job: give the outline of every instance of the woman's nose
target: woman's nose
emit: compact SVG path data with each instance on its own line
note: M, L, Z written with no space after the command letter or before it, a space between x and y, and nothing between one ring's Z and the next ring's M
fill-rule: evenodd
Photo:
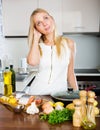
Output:
M43 25L44 26L48 25L47 24L44 20Z

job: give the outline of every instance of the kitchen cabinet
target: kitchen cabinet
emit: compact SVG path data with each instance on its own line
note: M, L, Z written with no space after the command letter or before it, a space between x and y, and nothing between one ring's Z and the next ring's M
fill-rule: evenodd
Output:
M62 31L65 32L73 32L71 33L76 32L99 32L99 7L100 9L99 4L99 0L74 0L76 1L70 0L62 0L62 22L63 20L62 25Z
M38 4L38 1L36 0L16 0L18 1L14 0L2 0L2 12L3 28L3 36L27 36L29 27L30 17L31 14L34 9L37 8Z
M48 1L42 0L29 0L31 1L25 0L16 0L18 1L10 0L2 0L2 14L3 32L3 36L27 36L28 34L29 25L30 21L30 16L33 10L39 7L39 8L43 8L47 10L54 18L56 23L57 28L57 32L60 34L62 34L62 32L99 32L99 28L100 6L100 1L98 0L74 0L76 1L70 0L58 0L60 1L54 0L46 0Z
M62 0L56 1L58 0L53 1L55 0L39 0L39 8L42 8L46 10L51 14L49 15L52 15L56 23L56 24L57 28L56 26L58 34L62 34Z
M57 1L57 0L56 1L52 0L44 1L46 0L16 0L18 1L10 0L11 1L7 0L2 0L2 14L3 18L2 16L3 22L3 36L27 36L28 34L29 25L30 21L30 16L34 9L38 8L38 7L46 9L53 17L54 15L54 19L56 20L58 31L59 29L59 33L62 33L62 29L61 26L62 28L61 7L62 7L61 4L61 0Z

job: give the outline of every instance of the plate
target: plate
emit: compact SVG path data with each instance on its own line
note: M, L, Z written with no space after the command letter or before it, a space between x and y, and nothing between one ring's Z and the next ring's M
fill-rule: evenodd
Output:
M19 104L13 105L6 102L0 101L0 105L1 104L6 107L6 108L12 112L19 113L23 112L25 107L24 105Z
M51 94L52 98L63 101L73 101L73 99L79 98L79 91L74 91L76 92L72 91L74 92L61 91L63 92L59 92Z

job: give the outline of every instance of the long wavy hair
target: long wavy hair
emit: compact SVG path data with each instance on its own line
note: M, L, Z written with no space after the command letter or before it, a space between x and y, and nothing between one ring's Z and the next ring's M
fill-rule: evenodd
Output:
M46 10L39 8L37 8L37 9L33 11L30 17L30 23L28 37L28 42L30 49L31 47L31 46L34 42L34 21L33 23L34 19L33 21L34 17L34 14L35 16L38 12L39 13L43 12L47 14L51 17L53 18ZM58 58L60 56L61 52L61 48L62 44L61 44L63 39L65 38L63 37L58 35L56 30L56 26L55 25L54 36L54 42L56 46ZM43 53L40 46L39 45L40 54L42 57L42 53ZM43 42L44 40L42 35L39 42Z

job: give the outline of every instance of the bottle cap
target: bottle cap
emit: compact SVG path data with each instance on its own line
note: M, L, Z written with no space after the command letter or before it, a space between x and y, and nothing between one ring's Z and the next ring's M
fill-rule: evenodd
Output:
M94 103L95 99L94 101L94 98L88 98L88 102L90 103Z
M81 90L79 93L80 96L86 97L87 95L87 91L85 90Z
M82 103L83 102L79 99L74 99L73 101L74 105L81 105Z
M13 68L13 65L10 65L10 68Z
M8 65L6 68L5 66L5 69L9 69Z
M95 92L91 91L88 91L87 95L89 96L87 97L95 98Z

